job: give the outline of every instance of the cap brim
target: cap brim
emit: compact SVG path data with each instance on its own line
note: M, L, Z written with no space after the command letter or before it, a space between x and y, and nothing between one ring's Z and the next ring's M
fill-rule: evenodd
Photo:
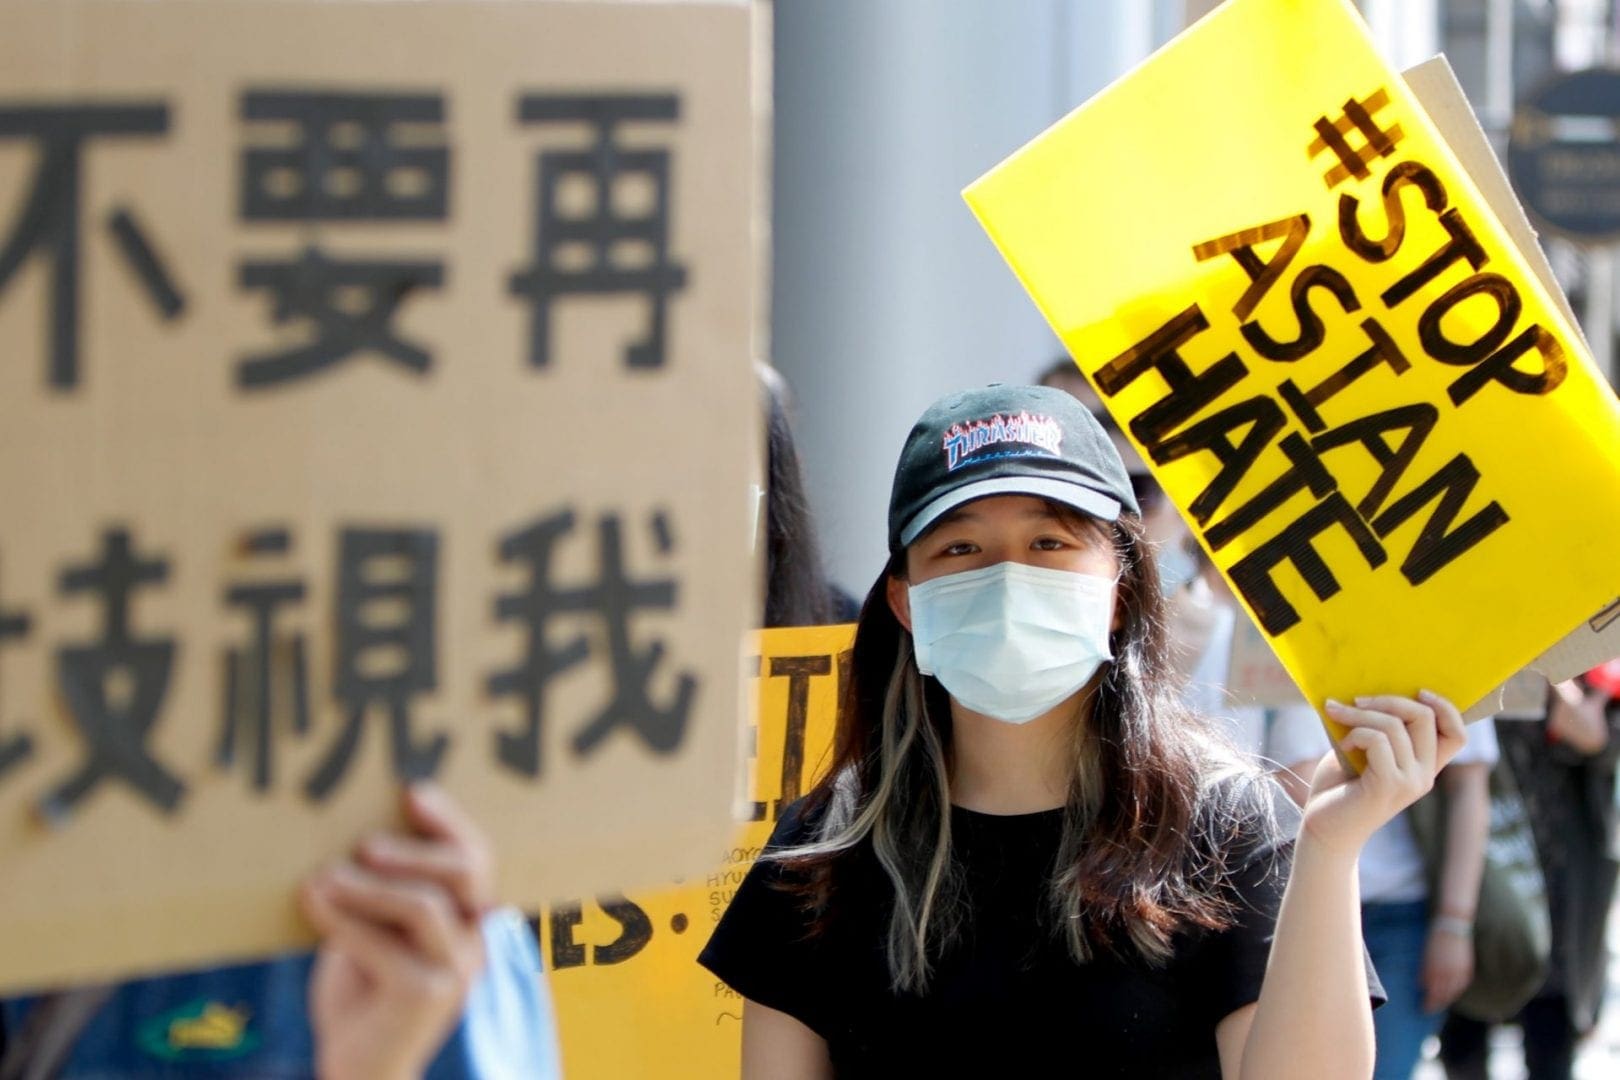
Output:
M1115 522L1121 514L1121 503L1077 483L1051 477L1029 476L1001 476L989 478L955 488L926 505L901 529L900 542L902 547L910 544L939 518L965 503L990 496L1016 494L1048 498L1105 521Z

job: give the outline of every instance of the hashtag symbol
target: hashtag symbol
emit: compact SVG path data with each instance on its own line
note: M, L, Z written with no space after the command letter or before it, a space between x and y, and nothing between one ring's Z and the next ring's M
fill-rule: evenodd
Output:
M1404 134L1398 123L1386 131L1380 128L1372 116L1389 104L1389 96L1383 87L1362 101L1351 99L1345 103L1343 115L1331 122L1326 116L1319 117L1313 124L1319 136L1308 146L1309 157L1314 159L1325 150L1332 150L1339 162L1323 175L1330 190L1352 176L1362 180L1370 175L1368 165L1375 156L1389 156ZM1353 148L1345 137L1356 129L1367 142L1359 149Z

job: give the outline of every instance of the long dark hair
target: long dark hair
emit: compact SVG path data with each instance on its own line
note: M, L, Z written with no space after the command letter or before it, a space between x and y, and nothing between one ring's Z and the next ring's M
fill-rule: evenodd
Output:
M1149 542L1138 518L1126 515L1108 529L1120 566L1121 625L1110 638L1114 656L1091 685L1090 723L1073 725L1073 777L1049 887L1051 924L1078 963L1101 951L1133 952L1152 965L1168 960L1176 933L1195 927L1218 929L1229 925L1233 911L1220 885L1227 873L1228 844L1269 802L1232 796L1231 777L1242 787L1260 775L1182 704L1169 678L1163 600ZM830 770L806 798L804 813L820 823L819 841L773 856L799 871L787 880L815 914L812 933L824 929L835 910L840 874L856 847L867 839L895 893L886 954L896 990L924 991L934 962L958 937L964 915L959 875L951 856L949 770L951 716L948 697L938 682L917 672L910 633L899 624L886 601L886 578L905 576L905 552L897 552L870 592L861 611ZM1074 511L1053 507L1078 525Z
M796 446L785 402L786 390L778 374L763 365L757 366L766 423L766 485L763 523L766 572L764 624L765 628L819 625L829 622L831 615L830 596Z

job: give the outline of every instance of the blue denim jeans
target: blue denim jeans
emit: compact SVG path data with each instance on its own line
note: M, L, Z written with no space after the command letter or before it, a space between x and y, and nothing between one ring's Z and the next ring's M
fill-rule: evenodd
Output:
M1388 1002L1374 1013L1377 1060L1373 1080L1408 1080L1419 1061L1425 1039L1436 1032L1445 1014L1423 1012L1422 966L1427 939L1428 913L1426 901L1371 903L1362 905L1362 928L1366 948L1388 996Z

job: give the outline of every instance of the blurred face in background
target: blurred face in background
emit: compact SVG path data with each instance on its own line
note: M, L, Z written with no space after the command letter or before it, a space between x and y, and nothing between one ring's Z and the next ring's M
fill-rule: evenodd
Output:
M1142 512L1143 527L1148 539L1155 545L1167 591L1172 592L1187 580L1196 569L1178 554L1183 544L1190 540L1188 531L1179 513L1152 476L1145 462L1114 420L1099 396L1077 367L1071 364L1066 367L1055 367L1043 377L1041 384L1066 391L1079 401L1098 419L1119 453L1131 478L1132 486Z

